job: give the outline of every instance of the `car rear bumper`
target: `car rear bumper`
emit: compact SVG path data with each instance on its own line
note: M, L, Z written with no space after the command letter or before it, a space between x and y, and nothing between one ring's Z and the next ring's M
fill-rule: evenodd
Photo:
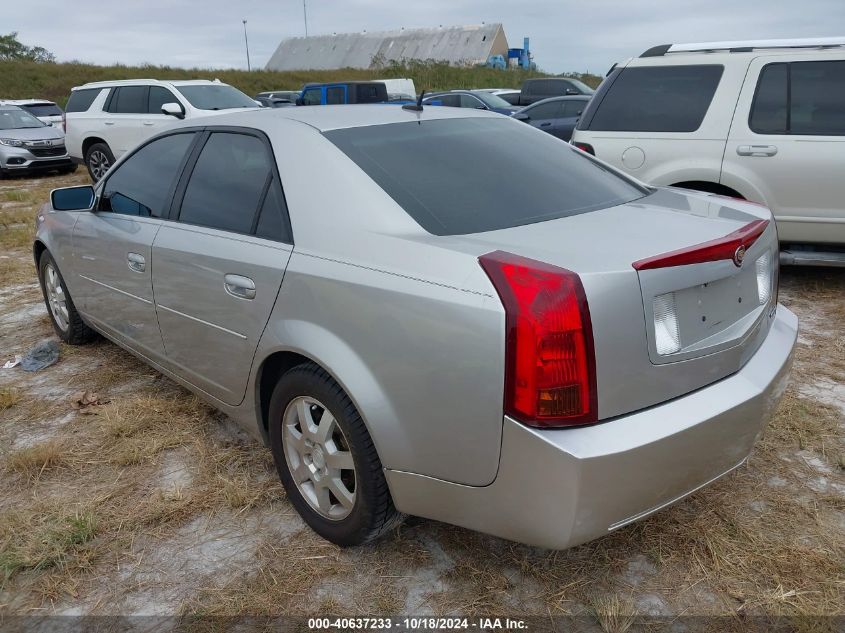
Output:
M655 512L723 476L744 462L782 395L788 379L798 327L797 316L780 305L765 342L739 372L716 383L663 404L589 427L555 430L536 430L505 417L499 472L494 482L487 487L471 487L399 471L386 472L395 504L400 511L439 520L532 545L560 549L588 541Z

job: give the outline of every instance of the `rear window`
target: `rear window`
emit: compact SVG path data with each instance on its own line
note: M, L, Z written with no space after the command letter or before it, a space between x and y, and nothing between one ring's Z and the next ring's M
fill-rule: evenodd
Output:
M649 191L611 172L562 141L525 125L507 119L467 118L454 120L432 120L327 131L323 134L351 159L427 231L436 235L458 235L502 229L580 214L625 203L643 197Z
M72 91L65 108L66 112L70 113L75 112L83 112L87 111L102 89L97 88L91 89L82 89Z
M376 83L372 84L354 84L356 92L356 103L377 103L384 102L388 100L387 90L385 85L381 83Z
M722 65L681 65L683 66L637 67L622 69L607 88L602 99L597 104L590 120L583 129L598 131L663 132L694 132L700 127L712 100L724 70Z
M47 104L30 104L21 106L35 116L37 117L62 116L62 111L56 104L45 103Z

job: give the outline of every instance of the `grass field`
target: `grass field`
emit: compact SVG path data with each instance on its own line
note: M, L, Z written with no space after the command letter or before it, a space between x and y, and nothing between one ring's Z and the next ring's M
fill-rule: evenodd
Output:
M409 77L413 79L417 89L426 91L463 88L508 87L518 88L525 78L545 76L542 72L515 70L502 71L485 68L456 67L447 64L422 62L367 70L345 69L326 71L302 71L280 72L261 70L248 71L236 70L183 69L159 66L100 66L78 63L0 62L0 99L45 98L64 106L72 87L95 81L141 78L170 79L219 79L236 87L251 96L266 90L300 89L306 82L323 82L345 80L363 80L379 78ZM597 86L601 77L578 74L578 78L593 86Z

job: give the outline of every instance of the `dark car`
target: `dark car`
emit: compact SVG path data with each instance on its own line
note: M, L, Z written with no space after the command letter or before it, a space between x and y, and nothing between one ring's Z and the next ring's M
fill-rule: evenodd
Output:
M541 79L528 79L523 82L520 95L518 101L518 105L523 106L529 105L548 98L562 96L587 95L591 96L596 91L575 78L543 78Z
M353 81L348 82L320 83L307 84L303 87L300 98L296 101L297 105L323 105L344 104L389 103L389 98L386 86L383 82Z
M427 95L423 101L423 105L439 105L453 107L469 108L493 111L501 114L510 115L518 109L502 99L483 90L457 90L453 91Z
M578 119L592 97L584 95L573 96L555 97L543 100L519 110L512 116L516 119L522 121L569 142Z

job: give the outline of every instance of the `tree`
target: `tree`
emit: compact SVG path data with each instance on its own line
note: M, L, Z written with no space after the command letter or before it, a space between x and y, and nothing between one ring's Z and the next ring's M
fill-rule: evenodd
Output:
M21 60L39 62L55 62L55 56L44 48L39 46L29 47L20 42L17 38L17 32L12 32L5 35L0 35L0 61L8 61Z

